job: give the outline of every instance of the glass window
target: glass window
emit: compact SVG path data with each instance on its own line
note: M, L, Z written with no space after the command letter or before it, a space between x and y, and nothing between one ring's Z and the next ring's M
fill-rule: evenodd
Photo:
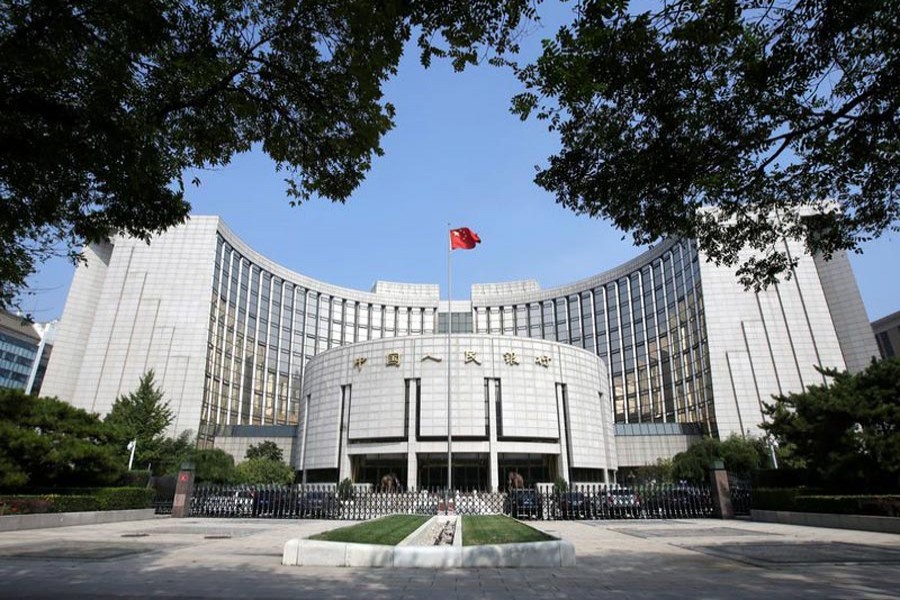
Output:
M398 337L407 335L409 328L409 309L405 307L398 307L396 310L396 328Z

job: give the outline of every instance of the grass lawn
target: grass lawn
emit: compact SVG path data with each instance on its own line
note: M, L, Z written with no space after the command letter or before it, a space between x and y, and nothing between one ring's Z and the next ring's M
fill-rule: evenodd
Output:
M427 521L430 517L419 515L394 515L346 527L332 530L312 536L308 539L325 541L346 542L395 546Z
M468 546L492 544L518 543L548 541L555 538L524 524L505 516L495 515L464 515L462 519L463 539L463 545Z

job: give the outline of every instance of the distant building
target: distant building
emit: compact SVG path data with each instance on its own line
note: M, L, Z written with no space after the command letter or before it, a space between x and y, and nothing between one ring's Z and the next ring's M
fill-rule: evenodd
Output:
M473 285L469 301L441 301L439 285L377 282L371 291L353 290L318 281L273 262L252 249L216 217L194 217L147 243L123 237L87 249L70 291L44 391L102 415L152 367L176 416L170 433L194 430L200 445L222 447L239 455L251 443L273 438L307 480L374 482L393 471L405 482L425 487L446 480L448 433L453 437L453 481L466 488L496 489L506 469L527 473L531 481L612 481L620 468L650 464L684 449L701 436L759 435L763 403L776 394L799 391L824 379L815 366L861 371L878 351L848 259L841 253L828 262L804 254L802 244L782 242L797 262L790 278L759 293L743 290L732 271L707 262L692 240L669 240L606 272L560 287L542 290L535 280ZM454 335L451 349L445 335L449 325Z
M56 329L56 321L43 324L27 322L24 318L4 311L0 313L0 387L24 390L27 393L39 394L51 352Z
M881 356L884 359L892 358L900 356L900 310L894 313L872 322L872 327Z

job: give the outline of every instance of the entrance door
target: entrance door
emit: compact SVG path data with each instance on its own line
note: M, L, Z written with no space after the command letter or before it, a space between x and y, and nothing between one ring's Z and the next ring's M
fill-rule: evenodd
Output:
M454 454L452 459L453 473L452 485L455 490L466 491L486 491L489 487L489 460L487 455L478 455L470 454L458 455ZM419 489L445 489L447 484L447 455L419 455Z

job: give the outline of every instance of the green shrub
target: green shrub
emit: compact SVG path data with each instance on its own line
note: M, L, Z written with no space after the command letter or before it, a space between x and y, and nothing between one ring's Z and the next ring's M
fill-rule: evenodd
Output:
M47 511L56 513L71 512L87 512L100 510L100 505L97 498L92 495L49 495L45 497L51 502L51 510Z
M266 458L254 458L245 461L237 466L235 470L235 478L238 483L245 484L275 484L288 485L294 481L294 471L292 467L282 462Z
M97 490L94 495L99 505L99 510L122 510L147 508L151 506L155 495L155 491L147 488L123 487L125 488L104 488Z
M751 504L753 509L790 511L796 509L796 497L800 488L760 488L752 490L751 499Z
M838 514L851 514L877 516L900 517L900 495L860 495L838 496L812 495L797 495L796 500L796 510L803 512Z
M760 488L752 490L752 509L824 513L829 514L850 514L879 516L900 517L900 495L822 495L819 490L811 488Z
M340 500L347 500L352 499L353 493L353 489L352 482L350 478L345 478L338 484L337 489L337 495Z
M752 474L751 480L754 488L794 488L816 486L816 488L818 483L815 478L813 473L805 469L781 468L776 469L762 469Z
M146 508L152 505L155 493L154 489L125 487L123 488L102 488L94 490L77 490L82 493L72 494L46 494L38 496L0 496L0 515L31 514L74 512L86 512L104 510L120 510Z
M200 483L231 483L235 476L235 467L234 458L229 454L218 448L211 449L196 449L191 452L188 458L194 465L195 482Z

